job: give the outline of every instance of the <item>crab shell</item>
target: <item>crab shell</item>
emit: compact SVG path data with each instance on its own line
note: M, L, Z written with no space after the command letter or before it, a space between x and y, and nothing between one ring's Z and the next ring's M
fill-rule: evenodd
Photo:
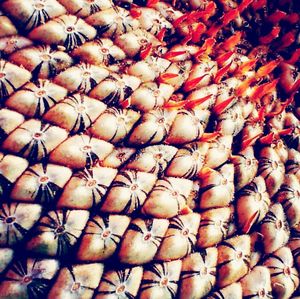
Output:
M86 63L80 63L80 64L73 66L69 68L57 75L54 79L54 83L63 86L71 92L75 92L88 93L101 82L109 76L109 71L105 68L97 66L85 64ZM95 97L91 91L90 96Z
M157 84L153 82L147 82L141 84L133 93L130 98L130 105L140 111L147 112L151 110L156 108L161 107L169 100L173 93L174 89L171 85L162 83L161 84Z
M24 119L23 115L19 113L9 109L3 108L4 109L0 109L0 131L1 129L0 137L0 141L2 141L13 131L24 122L25 119Z
M139 210L143 205L146 199L148 194L152 189L157 179L156 175L149 173L139 172L132 170L125 170L118 173L114 180L103 204L101 207L101 212L112 213L122 213L129 214Z
M111 8L112 8L113 4L111 0L95 0L91 1L79 0L70 0L72 1L66 0L60 0L59 2L67 9L70 14L73 14L79 16L77 17L85 18L99 11L105 10Z
M64 256L69 254L69 248L76 243L84 228L89 218L89 212L84 210L51 210L41 218L36 225L34 230L30 238L26 244L26 249L35 253L42 252L49 256Z
M181 213L181 211L187 208L187 199L192 189L193 184L192 181L180 178L165 177L162 179L157 181L154 187L143 205L142 212L148 216L159 218L171 218L176 216Z
M201 219L199 228L198 233L197 246L200 248L205 248L219 244L222 241L228 236L230 222L232 221L232 217L235 209L231 206L230 207L216 208L209 209L201 213Z
M150 85L151 81L153 81L170 66L170 62L167 60L159 57L155 57L151 56L143 60L136 62L129 66L127 72L131 75L138 77L142 82L148 82Z
M66 89L47 80L40 79L34 83L30 82L25 85L9 97L6 102L6 106L19 112L29 117L41 117L47 110L53 106L58 102L67 96L67 91Z
M161 298L172 299L178 290L178 285L181 273L182 263L180 259L175 261L168 262L162 263L154 263L145 268L144 270L142 282L140 287L141 291L139 298L143 299L152 298Z
M109 67L112 64L124 60L126 56L123 50L114 44L110 39L106 38L101 38L93 41L87 42L72 51L72 56L80 59L80 61L94 65L105 66Z
M252 181L256 175L258 168L258 162L254 155L254 152L253 147L247 147L247 148L234 155L231 156L231 161L234 165L235 175L235 190L238 191L244 187Z
M66 8L57 1L53 0L42 1L36 2L38 1L31 0L24 2L20 0L8 0L3 3L2 8L17 20L23 25L24 29L29 31L38 26L45 23L51 19L62 15L66 13Z
M12 189L10 196L14 199L18 201L29 202L39 202L45 204L54 204L55 200L57 196L71 177L72 172L69 168L48 163L47 166L40 164L36 164L27 169L19 178Z
M280 76L280 80L279 82L282 88L288 93L292 92L295 82L300 79L300 75L295 66L292 65L285 62L282 62L280 65L281 72L282 72Z
M5 275L6 280L4 280L0 287L1 295L6 297L11 296L20 297L18 296L23 296L23 297L28 295L27 290L27 283L24 284L24 278L26 282L26 277L31 277L33 283L39 283L40 279L42 279L46 282L46 286L49 286L48 282L52 280L55 277L59 270L59 263L57 260L48 258L46 259L22 258L13 263L15 267L12 267ZM23 268L20 265L20 261L26 268L25 272L19 271ZM15 283L11 284L11 279L13 279Z
M203 174L204 175L200 174L201 180L201 187L199 199L200 203L199 205L201 209L203 209L227 206L233 199L234 189L234 168L233 164L226 164L221 167L219 171L210 169L207 170L207 173Z
M140 24L138 20L132 17L128 11L118 6L117 12L113 7L111 8L97 12L87 17L85 20L89 25L95 27L99 34L103 37L108 38L114 38L118 39L122 34L126 34L129 32L139 30Z
M27 168L29 164L27 160L20 157L8 154L4 154L0 151L0 168L1 174L3 178L3 182L1 184L1 189L2 189L0 193L1 195L10 188L12 184L16 182L16 181L22 174Z
M287 160L285 165L287 173L296 175L296 176L300 182L300 154L297 150L293 149L289 149L288 152L288 160Z
M206 155L205 160L205 166L212 168L216 168L226 162L229 158L231 154L231 148L233 140L233 136L231 135L221 135L221 136L209 142L209 148Z
M263 263L263 265L269 268L271 276L271 280L272 290L276 296L287 299L291 297L294 292L299 286L299 274L294 266L294 262L292 253L289 247L282 247L277 250L272 254L267 256Z
M134 125L140 117L139 113L131 109L118 109L113 107L105 110L97 119L93 124L89 132L94 136L98 138L115 144L124 140Z
M10 56L10 60L18 65L22 66L28 70L32 73L34 78L46 79L54 76L68 68L73 64L73 59L66 53L62 51L56 51L51 49L50 46L40 46L36 47L32 46L32 47L25 48L15 52Z
M189 109L179 110L174 121L173 122L170 131L166 140L167 143L172 144L182 144L194 141L199 140L204 133L207 124L209 119L210 113L208 110L201 110L197 109Z
M272 197L279 189L284 180L285 168L283 163L274 148L268 146L263 148L260 152L259 158L259 162L258 175L264 177L269 195Z
M4 203L1 205L0 214L1 221L0 228L0 242L1 246L12 246L23 240L27 233L27 231L31 229L41 216L42 207L38 204L16 203Z
M0 95L1 98L5 98L12 94L15 90L19 88L26 83L31 79L31 73L23 68L17 66L9 62L0 59L0 82L1 86Z
M148 146L144 148L137 151L128 162L125 167L127 169L134 169L134 170L147 172L159 175L163 174L169 163L177 152L177 148L167 145L155 145L151 146Z
M90 263L88 264L83 264L73 265L70 267L65 267L61 269L53 287L49 293L49 296L56 298L63 297L67 298L71 296L76 292L77 296L87 297L91 297L94 293L95 289L97 288L103 273L104 265L100 263Z
M26 47L32 46L33 44L31 40L25 37L18 35L12 35L14 36L3 37L1 38L0 36L0 57L3 55L9 55L16 51L17 51Z
M143 274L143 267L129 267L131 268L126 268L119 270L105 270L97 290L96 289L95 296L96 299L108 299L113 296L116 297L121 294L125 296L129 296L132 298L136 297L140 286Z
M71 50L87 41L95 38L97 33L95 28L89 25L83 20L72 15L63 15L39 26L32 30L29 34L29 38L40 41L50 45L57 45L64 46L67 50Z
M278 203L274 203L270 208L264 219L262 220L260 228L260 232L263 236L263 240L264 248L265 253L271 253L283 246L289 241L290 231L282 205Z
M187 144L178 150L175 156L171 161L166 171L166 175L171 176L187 178L193 178L199 174L205 162L205 158L208 151L209 145L207 142L195 142Z
M252 271L247 274L241 281L242 288L243 292L243 296L247 296L260 297L267 296L272 297L272 292L271 281L270 272L268 268L264 266L257 266L252 269Z
M75 172L71 178L64 187L63 191L58 200L57 206L61 208L67 208L88 209L95 206L101 202L109 187L112 182L117 174L117 172L115 169L104 167L97 166L90 168Z
M127 229L130 222L130 218L124 215L112 215L101 217L97 215L90 220L89 220L83 234L77 254L77 258L81 261L100 261L105 260L113 255L120 243L120 241L124 234Z
M218 252L216 248L213 247L205 249L203 252L194 253L183 259L182 265L181 276L181 282L180 294L179 298L202 298L209 293L216 282L216 276L217 256Z
M93 138L84 134L79 135L74 135L70 137L63 142L53 150L50 154L49 160L54 163L67 166L73 169L88 167L92 166L98 162L104 160L113 150L113 145L109 143L99 139Z
M238 222L241 229L244 233L248 233L253 225L257 224L262 221L269 209L270 203L270 199L266 187L265 180L261 176L257 176L259 177L254 178L252 182L244 187L239 193L237 200L237 208Z
M11 21L7 16L3 15L3 14L0 10L0 37L8 37L12 35L14 35L18 33L17 29Z
M290 226L293 227L299 225L300 221L300 207L298 203L299 203L300 197L300 184L298 179L295 175L291 174L287 174L289 175L286 175L283 183L276 196L277 201L281 203L287 216Z
M125 234L120 247L119 256L120 260L124 263L136 265L143 264L152 261L154 257L157 253L159 247L162 246L161 243L169 225L169 221L164 219L154 219L148 220L138 219L134 219L130 224Z
M155 257L156 259L164 261L167 260L173 260L182 258L186 256L192 252L196 242L196 237L200 221L201 216L197 213L191 213L184 215L180 215L171 219L169 227L167 231L160 247ZM173 248L173 250L169 250L169 248Z
M208 299L221 298L241 299L243 298L242 293L242 287L240 282L236 282L238 283L233 283L212 293L212 295L207 297Z
M88 128L89 128L106 108L105 104L82 94L74 94L68 97L67 97L51 108L48 111L43 117L43 119L49 122L57 125L65 129L71 133L71 134L84 132Z

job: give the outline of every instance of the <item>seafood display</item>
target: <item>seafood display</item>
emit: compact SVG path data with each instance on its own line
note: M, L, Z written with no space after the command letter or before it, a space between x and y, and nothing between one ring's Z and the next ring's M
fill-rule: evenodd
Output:
M7 299L80 299L176 299L298 298L300 292L300 2L290 0L0 0L0 298Z

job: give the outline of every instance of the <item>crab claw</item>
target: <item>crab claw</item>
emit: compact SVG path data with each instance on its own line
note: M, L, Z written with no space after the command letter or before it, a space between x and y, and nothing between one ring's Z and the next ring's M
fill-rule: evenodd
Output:
M169 79L170 80L173 79L179 76L178 74L172 73L164 73L160 75L158 79L160 83L167 83Z
M277 59L268 63L263 66L260 67L256 73L256 77L257 77L261 78L266 76L272 72L279 64L281 61L281 59Z
M272 144L272 143L275 139L276 135L275 132L272 132L268 134L267 135L260 138L260 143L265 144Z
M205 97L193 100L186 101L186 104L183 106L187 109L192 109L203 103L208 100L212 97L211 93L210 95L206 96Z
M239 85L236 90L236 95L239 97L244 95L249 87L253 80L252 78L248 78Z
M187 19L189 15L187 13L185 14L184 14L178 18L174 21L173 21L172 25L176 28L180 27L178 26L180 25L187 20Z
M226 26L227 25L232 21L237 18L239 14L239 10L237 9L232 9L225 13L221 19L222 27Z
M210 74L204 74L204 75L190 80L185 82L184 87L183 86L184 91L188 92L192 90L197 87L197 86L205 77L209 75Z
M193 43L197 43L200 42L201 37L202 35L205 31L207 27L202 23L200 23L202 22L198 23L195 30L193 30L192 35L192 41Z
M130 9L130 15L134 18L138 18L140 17L142 13L141 10L135 7L132 7L134 8Z
M199 59L200 56L204 54L209 55L211 52L216 41L214 38L209 38L207 39L206 39L204 43L200 49L200 50L195 53L194 55L196 59Z
M295 32L291 31L287 33L283 36L282 37L278 43L279 47L278 46L278 50L281 50L288 47L295 42L296 39Z
M267 2L267 0L257 0L252 3L252 7L254 10L255 11L262 8L266 6Z
M285 17L285 21L286 21L291 24L295 24L299 22L300 20L300 18L299 13L293 12L295 13L292 13L288 15Z
M235 52L231 51L226 53L220 55L220 56L216 58L216 60L219 66L221 65L221 66L225 64L225 62L232 58L232 56L235 54L233 53Z
M193 33L191 28L189 28L189 32L188 33L182 41L182 44L185 45L190 41L192 40Z
M260 43L263 44L269 44L275 39L278 37L280 32L281 28L277 26L275 26L271 31L270 33L266 35L259 38Z
M281 20L285 18L287 14L283 11L279 10L277 10L267 18L267 21L273 24L278 24Z
M170 100L164 104L163 107L163 108L168 109L180 109L184 107L186 103L187 102L183 100L179 101L176 101Z
M293 132L294 128L292 127L278 131L278 135L283 136L289 135Z
M152 44L150 43L148 43L145 47L141 49L140 54L140 58L143 60L147 58L151 53L152 49Z
M198 19L202 19L203 21L207 21L211 16L215 14L217 6L216 5L214 1L210 1L207 5L205 9L201 11L195 11L191 13L190 14L189 19L192 21L197 21Z
M240 65L237 71L238 74L242 74L242 75L250 71L255 65L257 63L257 59L255 57L254 59L250 59L250 60L245 62Z
M235 48L237 44L241 41L242 33L241 31L237 31L236 33L231 36L225 41L222 43L221 44L220 49L224 50L229 51Z
M298 60L299 60L300 56L300 48L298 48L292 55L289 60L284 61L289 64L295 65Z
M162 28L158 33L156 36L157 39L161 42L163 42L167 29L166 28Z
M148 7L152 7L156 5L160 0L148 0L146 6Z
M269 93L274 92L272 91L276 88L277 82L278 84L279 79L276 79L271 82L260 85L254 88L254 92L253 92L251 97L253 100L260 99L265 95Z
M164 58L172 61L173 58L176 57L183 55L184 55L188 52L184 51L169 51L171 52L167 52L164 56Z
M255 223L257 220L259 216L259 211L256 211L248 220L241 229L244 234L248 234L250 231L252 227Z
M220 82L223 77L228 71L230 68L232 64L232 60L231 62L222 68L218 70L214 78L214 83L218 83L216 84L220 83Z
M200 170L200 172L198 174L199 177L202 178L203 178L209 175L210 173L215 172L216 172L215 170L209 167L205 166Z
M240 13L244 11L254 0L243 0L239 6L238 5L238 10Z
M293 101L293 96L289 98L286 102L282 103L280 109L276 111L271 112L266 115L268 117L273 117L282 113L286 107L292 103Z
M232 96L231 97L224 101L214 106L213 111L214 109L215 114L220 115L222 113L231 106L232 103L234 102L235 98L236 97Z
M292 94L298 91L299 91L300 87L300 79L298 79L293 85L289 93Z
M260 133L258 134L253 137L249 138L245 138L242 140L241 147L241 151L242 151L249 147L250 146L252 146L256 141L263 133Z
M208 141L212 141L216 139L221 136L221 133L218 131L211 133L205 133L201 136L200 141L204 142Z
M218 32L222 27L222 26L214 24L206 31L206 35L210 37L210 38L214 38L217 34Z
M128 108L131 104L131 98L130 97L125 100L119 103L119 105L123 108Z
M210 1L207 5L204 11L205 11L205 13L203 17L201 18L205 21L206 21L212 16L216 13L217 6L216 5L214 1Z
M254 122L263 122L265 117L265 114L266 106L264 106L260 108L258 112L258 116L255 120L254 118Z
M185 215L189 214L193 212L193 210L186 205L180 210L179 214L181 215Z

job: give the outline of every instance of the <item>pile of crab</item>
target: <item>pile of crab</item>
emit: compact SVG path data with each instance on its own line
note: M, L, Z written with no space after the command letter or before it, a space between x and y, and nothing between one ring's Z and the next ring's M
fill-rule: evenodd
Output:
M300 71L299 3L291 0L179 0L175 1L139 0L1 0L0 6L0 298L147 298L160 299L177 298L290 298L299 295L300 245L300 115L299 101Z

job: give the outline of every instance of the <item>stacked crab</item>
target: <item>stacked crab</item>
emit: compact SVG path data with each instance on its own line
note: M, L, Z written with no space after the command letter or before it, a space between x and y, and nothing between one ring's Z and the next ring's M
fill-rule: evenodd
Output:
M300 178L299 43L299 4L291 0L216 0L138 1L122 0L0 0L0 252L0 298L7 298L225 298L293 298L299 289L300 251Z

